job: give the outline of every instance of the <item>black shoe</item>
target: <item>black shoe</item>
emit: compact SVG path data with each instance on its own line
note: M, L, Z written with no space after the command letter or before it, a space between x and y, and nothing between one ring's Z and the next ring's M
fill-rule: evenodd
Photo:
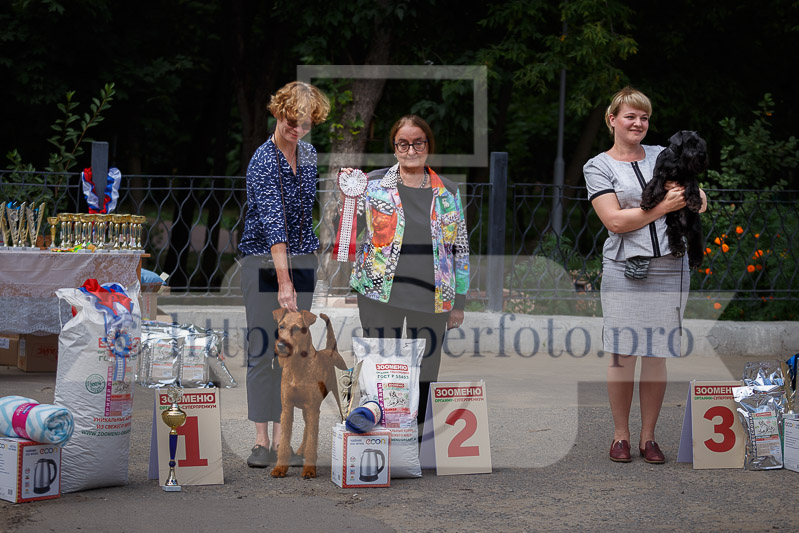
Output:
M247 465L252 468L266 468L270 463L274 464L276 456L273 450L270 450L266 447L256 444L252 449L251 455L247 458Z

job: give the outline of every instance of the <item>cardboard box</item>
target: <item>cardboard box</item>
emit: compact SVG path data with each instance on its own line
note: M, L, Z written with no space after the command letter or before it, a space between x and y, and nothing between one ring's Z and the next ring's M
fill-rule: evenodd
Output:
M16 503L57 498L61 495L60 481L61 475L61 447L56 445L36 443L29 440L17 438L0 437L0 499Z
M29 334L19 335L17 366L22 370L28 372L55 372L57 368L58 344L58 334L40 336Z
M783 425L784 449L783 454L784 464L784 468L795 472L799 472L799 414L786 414L783 415Z
M157 306L158 292L140 292L140 306L142 319L149 320L156 320L157 314Z
M343 488L390 487L390 445L391 435L388 430L378 430L362 434L348 431L343 423L335 425L333 430L331 478L336 485Z
M0 365L17 366L19 335L8 333L0 333Z

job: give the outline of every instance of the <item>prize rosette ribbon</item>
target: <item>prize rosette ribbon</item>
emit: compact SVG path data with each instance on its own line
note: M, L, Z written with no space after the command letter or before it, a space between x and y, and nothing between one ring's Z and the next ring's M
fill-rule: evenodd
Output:
M355 169L350 172L340 172L338 176L338 185L343 195L343 205L336 240L333 251L333 256L336 261L343 262L350 262L354 260L357 235L357 205L358 199L366 190L368 178L361 170Z
M83 190L88 206L88 210L90 214L94 214L98 213L107 214L113 212L117 205L121 178L121 173L117 168L113 167L109 168L107 177L105 189L102 200L99 196L93 179L91 167L85 169L81 174L81 181Z

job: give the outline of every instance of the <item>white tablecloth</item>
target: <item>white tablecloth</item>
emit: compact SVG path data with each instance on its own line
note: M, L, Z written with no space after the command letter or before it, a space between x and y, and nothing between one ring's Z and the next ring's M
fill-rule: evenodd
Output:
M72 315L67 305L60 312L55 290L62 288L76 288L82 286L86 279L95 278L100 283L116 283L128 287L139 280L138 271L142 254L127 252L101 253L61 253L45 251L21 251L0 250L0 332L19 333L60 333L61 320L67 321Z

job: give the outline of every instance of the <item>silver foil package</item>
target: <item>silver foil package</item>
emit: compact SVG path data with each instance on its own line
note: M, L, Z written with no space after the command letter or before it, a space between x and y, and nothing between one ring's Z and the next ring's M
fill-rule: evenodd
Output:
M744 385L767 386L778 386L782 387L784 383L784 378L780 362L776 360L770 361L750 361L746 363L743 371L742 380Z
M745 466L746 470L766 470L783 468L783 459L781 442L782 420L782 407L784 403L784 396L782 386L772 385L747 385L732 388L733 397L738 406L736 410L747 435Z
M237 387L237 383L227 368L222 353L222 342L228 333L198 328L193 325L161 322L157 321L142 321L142 347L137 382L145 387L152 388L164 387L179 382L181 386L190 388L205 387L211 385L227 388Z

